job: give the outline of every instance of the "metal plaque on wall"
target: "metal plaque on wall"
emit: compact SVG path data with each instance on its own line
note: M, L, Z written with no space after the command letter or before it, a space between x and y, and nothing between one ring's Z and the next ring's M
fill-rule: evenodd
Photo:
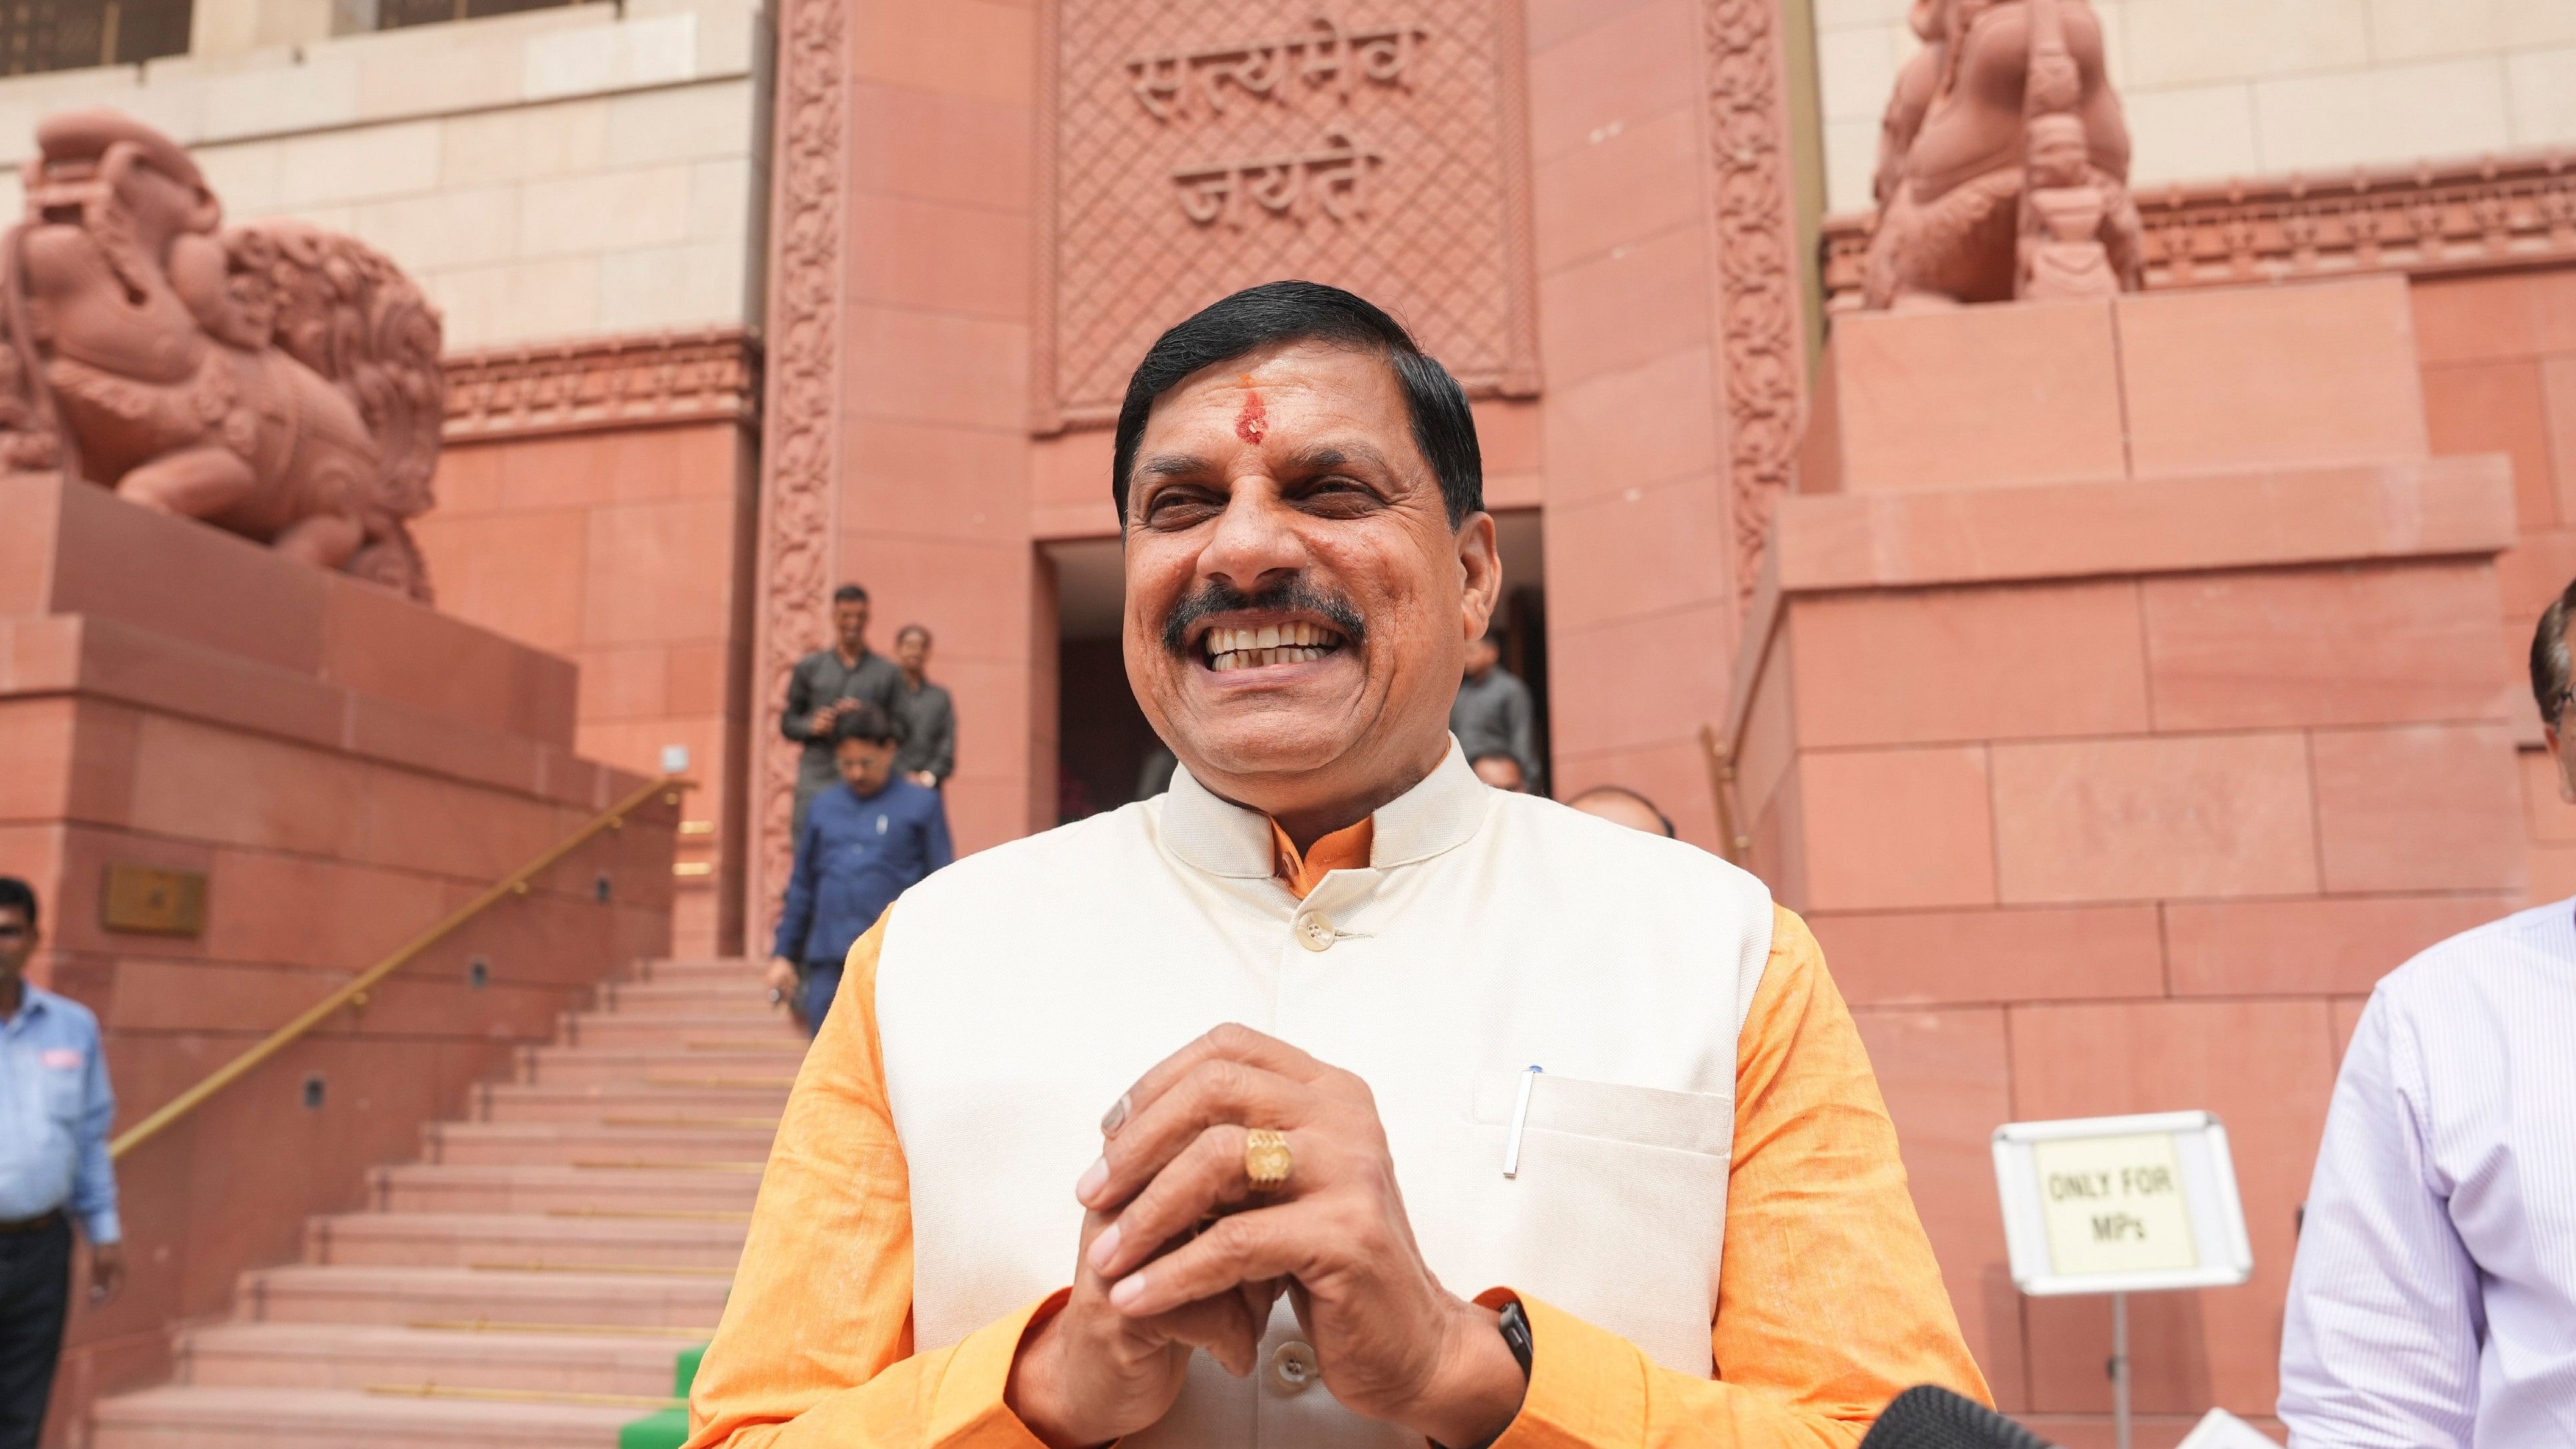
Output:
M1045 14L1036 211L1041 229L1032 380L1037 430L1114 420L1129 374L1160 331L1233 290L1278 278L1303 278L1346 287L1387 308L1475 394L1529 396L1538 388L1520 0L1328 0L1325 5L1227 0L1057 0Z
M190 937L201 935L205 925L208 878L202 873L123 863L107 864L101 897L102 926L114 932Z

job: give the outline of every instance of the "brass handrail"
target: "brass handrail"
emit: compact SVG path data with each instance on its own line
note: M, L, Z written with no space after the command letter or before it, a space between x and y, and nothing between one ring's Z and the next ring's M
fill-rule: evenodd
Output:
M314 1029L345 1005L363 1005L371 988L505 897L524 895L535 878L602 833L622 828L627 815L659 795L676 805L680 792L696 787L693 781L666 776L639 787L539 856L501 880L217 1070L179 1094L110 1142L110 1157L121 1158Z
M1736 760L1732 748L1721 739L1712 725L1702 724L1700 735L1704 758L1709 774L1719 834L1721 857L1731 864L1747 868L1751 843L1750 837L1740 832L1735 811Z

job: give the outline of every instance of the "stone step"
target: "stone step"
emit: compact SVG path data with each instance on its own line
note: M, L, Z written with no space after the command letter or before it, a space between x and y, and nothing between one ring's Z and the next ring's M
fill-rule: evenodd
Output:
M721 958L688 960L651 960L638 962L632 980L656 983L694 982L701 983L759 982L765 973L766 962L746 958Z
M494 1083L477 1088L472 1113L476 1119L497 1122L602 1122L632 1118L775 1119L783 1110L789 1094L785 1084L730 1088L676 1075L676 1084L658 1087L607 1083L581 1085Z
M601 1158L581 1160L572 1165L407 1164L370 1170L370 1200L382 1211L404 1212L544 1214L569 1209L624 1211L749 1211L757 1195L760 1162L708 1165L656 1158Z
M601 1009L624 1015L714 1015L761 1020L778 1019L784 1015L784 1006L769 1002L766 982L755 975L739 982L626 982L601 987L598 1003Z
M540 1214L436 1213L358 1213L316 1218L307 1224L305 1258L308 1264L466 1268L538 1263L554 1266L654 1266L731 1271L738 1260L747 1231L747 1214L732 1211L636 1209Z
M670 1393L677 1355L699 1340L673 1331L570 1331L576 1324L545 1332L430 1329L402 1326L234 1321L187 1330L177 1346L177 1382L195 1386L362 1391L371 1385L436 1383L490 1388L654 1397Z
M556 1043L567 1047L695 1053L719 1050L763 1051L789 1049L800 1051L807 1039L781 1009L759 1017L705 1013L660 1015L631 1013L622 1007L612 1011L569 1014L560 1025Z
M551 1085L655 1085L693 1087L758 1087L776 1091L789 1086L803 1058L803 1042L790 1038L780 1048L690 1051L681 1049L623 1050L611 1047L544 1046L528 1049L523 1055L521 1080Z
M91 1449L413 1449L597 1449L614 1444L620 1426L651 1411L646 1405L565 1401L514 1402L469 1398L400 1397L347 1390L169 1386L100 1401L96 1409Z
M730 1277L604 1272L483 1271L451 1268L298 1264L247 1271L242 1277L236 1314L247 1321L408 1325L430 1322L483 1321L713 1329L721 1314Z
M596 1123L536 1122L433 1123L424 1128L423 1161L432 1163L565 1165L582 1160L628 1160L765 1161L775 1134L775 1118L689 1119L641 1115L604 1117Z

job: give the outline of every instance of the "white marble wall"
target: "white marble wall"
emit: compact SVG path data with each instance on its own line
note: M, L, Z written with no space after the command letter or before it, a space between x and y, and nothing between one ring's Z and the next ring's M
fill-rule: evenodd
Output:
M336 38L227 56L177 57L139 67L66 72L0 80L0 215L19 211L17 167L33 149L33 124L45 112L86 104L122 108L188 145L233 217L294 216L346 231L379 246L419 279L444 311L450 349L757 321L766 196L766 45L758 0L628 0L624 7L593 4Z
M2108 33L2111 70L2124 98L2136 146L2135 179L2147 183L2323 171L2576 145L2576 0L2091 0ZM1880 120L1898 66L1919 44L1904 23L1908 0L1815 0L1831 211L1866 209Z

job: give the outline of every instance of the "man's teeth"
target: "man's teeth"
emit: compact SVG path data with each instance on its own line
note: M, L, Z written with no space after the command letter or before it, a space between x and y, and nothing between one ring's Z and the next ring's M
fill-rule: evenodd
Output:
M1302 622L1254 628L1218 628L1210 631L1206 643L1212 669L1218 671L1316 660L1343 643L1341 636L1328 629Z

